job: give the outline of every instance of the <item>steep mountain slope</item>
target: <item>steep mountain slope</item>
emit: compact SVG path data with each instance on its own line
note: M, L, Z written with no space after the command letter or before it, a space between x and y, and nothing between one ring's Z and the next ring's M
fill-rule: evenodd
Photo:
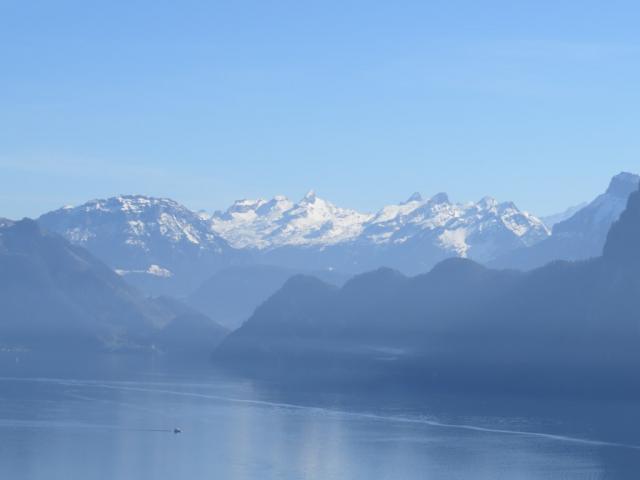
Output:
M577 260L596 257L601 254L610 227L617 220L624 209L629 195L638 188L640 176L629 173L622 173L613 177L606 192L601 195L567 219L554 225L552 236L545 240L535 245L505 253L489 264L493 267L500 268L513 268L525 270L529 270L559 259L566 260Z
M160 303L148 300L124 282L120 277L82 248L72 245L60 236L46 232L35 221L26 219L0 228L0 303L3 312L0 324L0 338L4 346L20 345L38 349L82 349L86 350L150 348L157 343L157 335L175 320L176 313ZM211 341L221 340L212 335Z
M637 273L640 262L640 194L640 190L631 196L626 211L611 230L602 257L577 263L555 262L529 273L491 270L465 259L449 259L427 273L410 279L390 270L381 270L356 277L339 290L305 276L292 279L276 294L261 306L245 324L226 339L216 352L217 361L248 365L249 370L270 365L287 374L298 367L305 371L330 367L341 370L356 366L367 372L377 372L388 380L407 375L420 385L461 385L497 389L524 388L560 390L575 389L611 394L631 391L640 395L640 384L635 373L640 365L640 278Z
M134 284L154 293L186 293L218 269L231 264L238 258L238 252L230 247L227 242L210 230L207 220L172 200L140 196L120 196L103 200L94 200L77 207L67 207L42 215L38 220L42 226L63 236L72 243L84 247Z
M236 328L249 318L256 308L282 287L289 278L304 272L268 265L253 265L232 267L219 271L207 280L186 299L189 304L229 328ZM306 272L329 283L341 286L349 277L333 271Z

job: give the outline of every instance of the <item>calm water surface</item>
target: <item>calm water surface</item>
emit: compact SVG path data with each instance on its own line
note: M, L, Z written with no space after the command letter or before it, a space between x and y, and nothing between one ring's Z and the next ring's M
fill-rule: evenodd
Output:
M603 401L591 402L424 395L418 398L386 394L319 393L297 389L290 392L215 373L209 369L169 368L156 362L111 358L89 365L77 362L63 367L4 358L0 371L0 478L20 479L220 479L640 479L640 408L631 403ZM179 425L183 434L171 433Z

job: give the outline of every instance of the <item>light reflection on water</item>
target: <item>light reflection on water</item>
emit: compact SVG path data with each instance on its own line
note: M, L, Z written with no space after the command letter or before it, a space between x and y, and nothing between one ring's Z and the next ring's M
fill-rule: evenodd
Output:
M64 371L33 369L4 364L0 381L0 478L31 479L158 479L213 478L236 479L447 479L636 478L640 468L640 440L633 436L637 407L602 406L603 420L593 419L593 410L570 402L536 402L535 414L527 415L528 406L515 413L512 401L505 399L503 409L499 399L457 402L451 398L405 399L351 395L326 395L270 389L242 380L189 369L167 370L154 364L128 365L117 363L86 370L78 364ZM171 433L176 426L183 430L182 434ZM611 417L611 412L619 412L620 418Z

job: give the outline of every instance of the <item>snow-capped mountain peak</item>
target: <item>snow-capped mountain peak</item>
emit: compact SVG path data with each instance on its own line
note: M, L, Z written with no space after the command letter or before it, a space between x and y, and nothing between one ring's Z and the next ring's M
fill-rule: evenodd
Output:
M312 189L307 192L303 198L300 203L314 203L317 199L317 195L315 191L315 190Z
M496 199L490 196L485 196L475 204L476 209L480 211L495 211L500 203Z
M254 217L257 209L258 209L267 203L264 199L242 199L241 200L237 200L223 213L216 212L214 215L220 215L227 220L240 219L250 219Z
M147 271L154 265L163 265L168 264L171 271L173 261L180 256L197 257L216 257L229 251L229 246L225 240L210 229L210 221L203 216L170 199L150 197L141 195L120 195L104 199L95 199L73 208L65 207L48 213L40 217L39 222L46 228L60 234L73 243L86 247L112 266L123 271ZM157 274L157 269L151 269L150 273Z
M363 222L369 215L341 208L317 196L316 192L311 189L297 204L282 196L277 196L268 201L261 200L251 203L244 201L241 215L237 210L228 210L223 214L213 215L211 222L212 230L221 235L237 248L255 248L259 249L272 248L290 245L312 245L327 246L344 241L358 234Z
M244 199L235 201L233 205L228 209L228 212L243 212L251 210L255 210L266 203L266 201L262 199L252 200L254 199Z
M139 195L122 195L103 199L95 199L77 207L64 207L41 217L41 221L46 224L53 223L56 217L64 223L65 219L74 218L73 227L62 231L64 236L76 243L84 243L95 236L95 231L105 224L112 228L115 223L119 224L126 243L144 248L145 240L157 234L174 243L187 242L196 245L202 245L220 242L208 229L208 224L199 215L170 199L150 197Z
M279 195L270 200L265 202L256 209L256 211L259 215L263 215L268 214L277 216L290 209L293 207L293 203L285 196Z
M420 241L436 245L459 256L467 256L473 254L475 259L484 260L492 256L501 246L498 238L507 239L514 244L526 245L544 239L549 235L549 231L539 219L525 212L520 211L512 202L500 203L492 197L485 197L476 203L457 204L450 201L446 193L439 193L426 200L413 195L408 202L383 207L363 228L363 240L380 245Z

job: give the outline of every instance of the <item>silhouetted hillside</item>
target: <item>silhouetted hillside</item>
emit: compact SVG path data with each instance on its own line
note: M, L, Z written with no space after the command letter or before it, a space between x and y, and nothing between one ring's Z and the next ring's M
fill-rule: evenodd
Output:
M171 324L177 314L174 308L169 308L161 302L149 300L127 284L116 274L81 247L74 246L58 235L43 231L35 221L25 219L0 228L0 303L2 310L0 325L0 342L4 347L21 346L43 349L80 349L87 350L110 349L148 349L157 344L158 333ZM211 342L222 338L211 335ZM216 332L221 328L215 325Z

